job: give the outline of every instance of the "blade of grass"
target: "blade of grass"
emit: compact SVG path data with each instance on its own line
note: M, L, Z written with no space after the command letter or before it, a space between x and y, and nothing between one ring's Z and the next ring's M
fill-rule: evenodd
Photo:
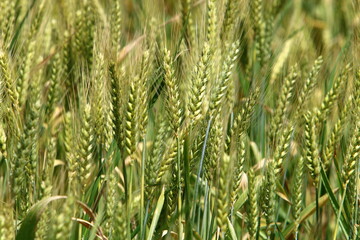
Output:
M304 221L315 213L316 209L316 205L315 201L310 204L302 211L300 215L299 222L300 223ZM295 231L295 225L293 221L292 223L288 225L288 226L282 233L283 236L287 239L289 238L291 234ZM329 200L329 196L330 195L326 194L319 198L319 207L321 207Z
M232 224L229 219L230 218L227 218L228 224L230 235L232 239L232 240L236 240L239 238L237 238L235 230Z
M26 216L22 222L19 230L16 235L16 240L22 240L26 239L31 240L35 239L35 235L37 224L41 218L41 214L46 210L47 205L53 201L68 198L65 196L54 196L52 197L46 198L40 201L33 206L28 212Z
M208 139L210 128L212 120L212 118L210 118L208 122L208 123L207 127L204 141L202 150L201 157L199 165L199 169L197 174L197 178L195 184L195 191L193 199L193 203L195 203L197 198L198 192L198 188L202 171L205 154L207 141ZM193 209L193 213L191 217L192 221L194 221L195 213L195 206Z
M164 195L165 189L166 188L162 187L162 190L157 203L154 213L152 222L149 230L149 234L146 239L149 240L153 239L153 237L160 215L161 212L164 204L164 199L165 199Z
M321 166L321 174L323 186L324 186L326 191L329 196L331 204L333 208L335 214L337 217L339 210L339 204L334 194L335 191L332 190L325 172L324 171L324 170ZM350 227L348 222L344 220L346 219L342 213L340 216L340 225L343 231L346 238L348 238L349 233L350 231Z

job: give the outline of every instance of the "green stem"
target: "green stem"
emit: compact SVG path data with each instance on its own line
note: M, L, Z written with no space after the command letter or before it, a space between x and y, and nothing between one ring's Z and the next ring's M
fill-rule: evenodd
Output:
M182 215L182 204L181 195L182 197L181 188L181 175L180 154L180 141L178 136L177 138L177 157L178 173L177 171L178 177L178 223L179 231L178 235L181 240L183 239L183 232Z
M127 235L128 239L126 240L131 240L131 234L130 219L130 215L131 205L130 207L132 196L132 186L133 168L132 163L130 163L130 167L129 180L128 185L129 183L128 190L128 198L126 203L127 217L127 229L128 233Z
M315 191L316 196L316 200L315 198L316 202L316 218L318 224L320 216L319 211L319 201L318 197L319 191L317 186L315 190L316 192Z
M340 204L338 213L335 227L334 231L333 240L336 240L337 236L337 235L339 224L340 219L342 210L344 203L347 187L347 183L344 188L344 190L341 200L341 206Z
M144 239L145 232L144 223L144 198L145 172L146 145L146 139L144 136L143 143L143 147L141 163L141 194L140 213L140 239Z
M190 178L189 161L189 157L188 153L189 147L189 142L191 134L191 128L188 134L185 139L184 144L183 156L184 160L184 177L185 185L184 189L185 205L185 219L187 219L186 224L185 239L193 239L192 232L192 221L190 221L191 214L190 207L190 191L189 193L190 185Z

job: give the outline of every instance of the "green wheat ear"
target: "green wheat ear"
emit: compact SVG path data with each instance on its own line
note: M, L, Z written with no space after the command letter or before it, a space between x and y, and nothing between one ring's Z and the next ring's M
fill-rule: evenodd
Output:
M224 134L223 119L219 116L217 116L214 120L214 122L212 128L210 129L208 145L206 152L205 167L205 173L204 171L205 176L208 180L210 182L213 180L216 173L217 167L220 165L219 160L220 160L224 150Z
M210 47L207 41L204 45L201 57L199 63L195 67L193 74L191 83L192 83L190 91L190 99L188 108L190 120L195 124L203 117L203 111L204 97L205 99L207 85L209 81L208 77L209 73L209 69L210 59L209 61Z
M217 224L221 231L221 238L224 238L225 235L227 230L227 216L229 211L228 206L228 188L229 182L227 177L230 158L226 153L223 153L222 161L220 162L219 167L220 165L219 182L217 196L217 211L216 220Z
M291 68L289 73L287 77L285 79L281 91L277 105L274 111L274 115L270 124L270 140L272 141L276 141L278 131L282 128L285 117L289 108L290 102L290 100L291 96L292 98L294 85L298 75L297 72L297 67L296 65Z
M184 29L184 32L186 44L189 49L193 46L195 39L195 34L192 30L192 15L191 10L192 0L183 0L185 1L181 1L182 25Z
M316 135L315 121L315 117L309 112L304 115L305 121L305 156L307 164L307 166L310 172L310 174L314 181L313 183L315 187L318 187L319 182L320 178L320 169L321 169L319 156Z
M266 222L266 234L268 239L270 239L272 234L271 224L274 220L275 208L275 199L276 195L275 192L276 188L275 165L276 163L273 161L269 161L267 165L266 176L264 184L262 187L262 209L263 209Z
M180 94L177 80L175 76L173 61L170 56L170 51L166 50L165 51L164 61L165 81L167 92L167 103L166 108L169 122L173 132L178 133L182 119L182 109L180 99Z
M322 154L323 156L323 162L324 170L327 171L331 165L333 158L334 160L337 145L338 145L343 134L343 131L345 124L350 116L349 117L350 108L352 103L351 101L354 97L350 96L348 101L345 103L344 108L340 114L339 118L333 128L331 132L330 137L325 143L325 147Z
M263 11L263 1L261 0L253 0L255 1L250 1L250 6L251 14L250 14L254 32L254 41L255 47L254 56L254 60L257 60L261 65L264 63L265 59L265 31L266 26Z
M328 93L326 95L320 107L321 108L317 110L316 115L316 124L317 126L327 119L335 103L339 96L341 89L345 82L348 76L348 74L351 70L352 69L350 64L349 64L345 66L345 68L335 81L332 87Z
M143 55L141 65L139 82L137 83L138 87L138 103L137 101L139 118L138 120L140 139L143 139L146 134L148 119L148 83L149 77L152 71L152 58L150 55L150 51L146 50Z
M51 68L50 83L48 95L47 97L47 101L46 112L49 117L51 117L51 115L54 111L56 104L58 104L60 96L60 83L59 85L60 79L61 63L62 61L61 56L59 52L56 52L52 60L51 64Z
M30 29L25 44L25 58L20 66L19 73L17 81L17 91L19 99L19 105L22 106L24 105L27 99L28 90L31 70L34 59L36 47L36 34L38 33L39 29L44 13L43 9L43 5L40 5L39 10L35 16L31 24Z
M288 127L284 129L279 140L279 142L276 146L276 148L274 154L274 168L275 174L276 174L280 173L283 162L286 157L287 154L290 147L291 142L290 141L292 133L294 129L293 127Z
M108 176L107 195L107 201L106 212L109 218L106 224L106 228L108 233L107 236L112 237L116 236L120 236L124 239L127 239L127 226L125 214L123 214L126 210L125 206L123 202L123 197L118 186L118 180L115 169L109 172Z
M54 229L54 239L57 240L65 240L70 238L71 237L72 229L72 225L73 223L72 218L75 214L76 213L75 204L75 200L73 196L69 196L65 201L62 207L62 211L57 214L55 218Z
M120 1L113 1L114 6L112 8L110 25L111 31L111 40L112 48L114 53L112 53L116 56L120 49L121 43L120 44L121 38L121 27L122 21L121 6Z
M230 197L230 203L232 207L238 199L238 193L240 189L241 180L244 173L243 171L244 167L245 160L246 154L245 138L244 134L240 136L240 141L237 153L237 160L235 164L235 168L233 185Z
M89 104L85 104L84 108L82 112L82 121L81 119L82 126L79 139L78 151L79 157L76 169L78 172L78 182L82 187L80 191L81 194L84 194L85 190L89 185L90 175L91 177L93 166L94 138L94 134L92 126L91 110L91 106Z
M222 66L220 75L219 82L215 88L215 90L210 100L210 104L209 108L210 114L214 116L215 114L219 113L223 102L225 97L228 93L230 88L233 88L231 81L230 82L231 78L232 69L234 68L235 62L238 56L239 50L239 46L240 42L236 41L230 46L228 51L227 52L227 56Z
M114 63L110 63L108 71L109 71L109 75L111 87L110 93L111 97L112 113L112 122L114 137L117 142L119 148L121 148L121 142L122 140L120 136L122 131L122 116L120 116L121 108L121 102L122 104L121 97L120 80L118 76L117 77L117 72Z
M135 82L137 82L138 75L131 82L129 87L130 87L128 95L128 100L126 105L125 114L124 125L123 129L124 133L124 140L125 152L126 156L130 156L134 153L136 146L136 130L137 132L136 125L137 121L136 116L136 89Z
M40 100L41 96L40 81L43 76L43 68L41 68L34 77L33 81L30 83L29 92L29 97L27 100L27 111L25 117L24 127L17 146L16 153L14 157L14 193L17 198L18 205L20 208L20 212L27 209L32 200L36 199L35 195L36 191L35 187L38 180L37 170L39 155L39 142L40 110ZM42 63L42 57L37 61Z
M13 1L9 0L6 0L2 1L3 5L1 5L2 9L0 21L0 29L1 35L0 35L2 40L6 45L6 49L9 49L11 42L11 38L13 34L14 29L16 22L15 23L16 11L16 7L17 3Z
M349 182L353 175L355 177L356 165L360 155L360 125L359 121L357 121L350 144L348 152L344 160L342 174L343 185L346 186Z
M0 81L5 83L4 84L4 90L5 94L10 100L12 106L15 111L19 110L18 94L16 91L14 79L12 77L11 72L9 67L9 63L6 54L1 49L0 51Z
M231 35L235 33L234 29L236 22L237 15L239 12L238 5L236 0L228 0L226 4L226 7L224 15L223 23L220 35L220 38L224 41L231 39L232 37Z
M3 203L1 203L0 208L0 240L15 239L15 225L14 227L13 221L9 221L11 218L11 220L14 219L13 206L9 204Z
M296 115L294 119L296 119L300 116L301 116L303 112L303 108L306 102L309 98L309 96L313 91L315 87L317 81L317 77L323 62L323 57L319 56L315 61L312 68L309 73L302 88L298 97L298 105L296 111Z
M249 127L251 118L254 113L256 104L258 103L260 93L260 89L259 88L255 88L251 93L249 97L246 101L244 105L239 112L236 117L234 121L234 128L238 131L238 135L240 139L240 137Z
M303 204L303 185L304 177L303 179L304 173L304 169L303 171L304 165L304 158L300 157L297 162L295 171L295 174L293 182L293 203L292 212L295 222L296 234L298 234L299 224L300 218L300 214L302 210Z
M163 154L162 159L161 157L160 167L157 173L156 184L162 183L161 182L162 178L165 174L168 169L169 171L170 166L176 162L176 158L178 153L177 139L172 137L168 140L166 145L167 147Z
M145 193L145 198L149 200L152 196L153 191L156 183L157 175L160 165L160 160L159 160L164 153L165 149L165 143L162 139L167 139L169 136L169 127L167 122L160 118L159 122L159 128L154 141L150 157L146 163L145 172L145 180L146 184Z
M7 140L5 132L3 127L1 123L0 125L0 160L6 160L7 156L8 158L7 150L7 146L6 144Z

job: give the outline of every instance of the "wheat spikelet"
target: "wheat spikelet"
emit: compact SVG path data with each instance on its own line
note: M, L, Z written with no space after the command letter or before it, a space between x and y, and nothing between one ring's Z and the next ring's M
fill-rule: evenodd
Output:
M0 160L6 160L6 159L8 156L7 151L7 147L6 142L7 140L5 132L3 128L2 124L0 124Z
M155 185L157 177L157 173L160 165L160 161L159 160L164 153L165 146L165 142L162 140L168 138L168 126L166 121L160 121L159 129L157 133L154 141L150 158L146 161L145 174L145 180L146 184L145 193L146 199L150 198L153 191L153 186Z
M261 0L253 0L255 1L250 1L251 18L253 26L254 34L255 49L254 54L254 61L255 59L262 64L264 60L264 51L265 31L265 23L263 13L263 1Z
M71 49L72 42L70 42L70 35L69 31L64 31L63 44L63 46L61 50L62 59L61 64L62 65L63 75L65 79L64 81L65 83L66 94L69 95L73 87L72 74L71 76L72 64L72 51L71 53L72 47Z
M205 168L205 173L204 171L205 176L208 180L210 182L214 179L219 161L220 160L223 153L224 141L224 131L222 117L218 116L214 119L213 124L211 129L210 129L208 145L206 151L206 157L204 166Z
M221 33L220 38L224 41L228 40L232 38L231 36L234 32L234 28L236 21L236 17L238 13L237 2L238 1L232 0L228 0L226 3L226 10L225 8L224 18L220 35Z
M222 159L220 163L219 183L217 195L217 211L216 220L217 224L221 231L221 235L223 239L227 230L227 225L228 205L228 184L229 184L227 176L230 159L230 157L225 153L223 153L223 155Z
M344 160L342 172L342 175L343 185L346 186L352 177L355 173L356 167L357 162L358 162L360 151L360 123L358 122L357 122L353 133L348 151L348 152Z
M325 147L323 150L323 165L325 172L330 166L332 161L335 156L335 151L336 147L340 141L340 140L342 136L342 132L346 122L349 116L349 110L351 102L350 99L346 104L345 102L344 108L341 113L339 118L333 128L331 132L330 137L326 142ZM352 97L349 98L352 99Z
M298 75L297 74L297 67L295 64L295 66L291 68L290 72L284 81L284 84L282 88L276 108L274 111L274 115L271 122L270 129L270 138L272 141L276 140L276 134L278 130L282 128L283 122L290 103L290 98L292 97L293 93L293 88Z
M286 157L287 154L291 143L290 144L290 140L293 130L295 129L292 127L288 127L283 130L283 133L282 133L274 153L274 170L275 174L276 174L280 173L282 165L283 162Z
M74 191L74 184L78 182L75 181L75 175L77 171L77 165L76 158L78 157L76 151L74 151L76 145L75 144L75 138L73 130L74 128L73 121L73 117L71 113L67 112L64 117L64 139L65 157L67 164L68 170L69 186L73 186L72 187Z
M228 91L229 85L231 85L230 79L232 70L235 64L236 59L239 52L239 46L240 42L236 41L230 46L228 51L227 56L222 66L218 86L215 86L215 90L211 100L210 99L210 103L209 110L211 115L214 115L219 112L220 107L224 98Z
M172 131L176 133L179 130L182 118L182 110L181 106L179 89L176 77L174 72L173 61L170 56L170 51L166 50L165 49L164 64L165 77L164 75L167 92L167 106L166 108L170 125L172 129Z
M51 210L47 209L41 214L39 222L37 224L37 228L35 234L35 239L38 240L45 239L48 234L51 230L52 226L51 225L52 221L50 211Z
M113 235L119 237L119 239L127 239L130 237L130 233L128 231L128 223L126 217L127 216L126 209L126 205L122 202L124 201L120 200L116 202L115 217L112 224L114 225Z
M24 128L17 146L14 168L14 190L15 196L20 194L24 196L24 202L20 201L20 209L25 211L30 201L33 201L36 183L36 171L38 163L38 135L40 116L40 93L41 95L40 86L40 80L42 76L42 70L41 68L31 83L29 89L29 98L27 102L28 112L26 112ZM41 58L39 62L43 61Z
M320 109L317 110L316 115L316 124L317 126L323 122L324 121L325 121L333 107L340 93L341 87L342 87L344 82L346 81L347 75L351 69L351 65L347 65L344 70L340 75L335 81L332 87L328 93L326 95L321 105Z
M1 38L4 42L5 43L10 43L10 38L13 33L14 27L15 27L16 7L16 1L6 0L1 2L3 5L1 7L3 10L1 14L4 18L0 19L1 23L0 26Z
M12 78L11 73L9 68L9 64L7 58L5 54L1 49L0 51L0 80L4 82L5 93L6 95L10 100L11 104L15 111L18 111L19 106L18 99L18 95L15 88L14 84L14 80Z
M116 176L116 171L112 170L109 174L108 178L107 195L107 203L106 212L109 218L106 224L106 227L109 237L122 236L125 240L127 235L127 230L126 221L123 212L125 208L122 202L123 201L118 185L118 180Z
M270 80L270 84L273 84L280 74L290 54L291 50L293 46L294 40L292 39L288 39L284 44L284 45L281 52L280 52L274 65L272 69L271 77Z
M110 24L111 30L111 40L113 51L115 55L119 52L120 48L121 32L121 22L122 24L121 8L120 1L113 1L114 6L113 6L111 14L111 20Z
M137 106L138 104L139 121L138 125L139 123L140 140L141 139L145 136L146 132L147 125L148 119L148 83L148 79L152 69L151 68L151 64L150 51L148 50L143 53L141 66L140 75L138 86L138 101Z
M84 12L84 26L85 24L84 37L84 53L88 66L89 70L91 70L93 62L93 50L94 46L95 20L95 9L94 2L91 0L87 1L85 1Z
M56 147L57 141L56 143L57 138L55 136L51 136L53 137L49 138L48 143L46 149L46 155L44 159L40 165L39 163L39 171L42 172L41 179L40 190L38 194L39 194L39 199L42 199L43 197L47 197L51 196L53 189L52 179L53 177L53 169L54 163L56 159L57 150Z
M106 67L104 61L104 56L100 53L96 58L95 66L94 71L95 69L93 84L93 99L91 108L93 111L92 115L94 116L93 119L94 127L96 135L96 144L99 146L104 146L106 133L105 132L106 128L105 127L106 118L105 101L106 96L105 95L107 91L106 87L106 83L105 81L106 77L104 73Z
M167 218L169 223L171 223L171 220L175 212L177 204L177 198L179 193L177 184L178 182L178 173L179 167L177 163L173 163L173 165L169 167L171 167L171 173L170 182L168 187L167 200Z
M208 9L207 16L207 33L206 37L208 44L209 42L210 50L210 55L211 57L215 50L216 49L214 49L217 44L216 44L218 32L218 26L217 9L217 5L216 7L217 1L213 0L208 0L207 3L207 11Z
M43 5L41 5L39 10L35 16L33 21L31 24L29 33L25 44L25 48L24 50L25 54L25 58L21 65L20 64L19 75L17 81L17 91L19 99L19 105L22 107L25 102L27 98L28 82L30 78L30 73L35 54L36 40L35 38L41 23L41 21L43 17Z
M358 113L359 115L360 109L360 69L358 69L357 73L356 71L354 86L353 92L351 100L352 104L351 112L352 120L354 117L355 119Z
M312 116L310 112L309 112L304 115L305 119L305 156L307 164L307 166L310 172L310 174L314 181L313 183L315 187L318 187L319 182L320 168L321 170L320 163L320 159L319 159L317 143L315 132L316 131L315 126L315 117Z
M118 78L114 63L110 63L108 68L109 72L109 76L111 85L110 95L111 95L112 108L112 112L113 120L112 118L113 123L113 127L114 136L119 136L119 135L121 131L121 123L120 110L121 104L120 89L120 85L119 78ZM117 137L117 141L119 148L120 146L120 139Z
M55 106L58 102L60 97L59 84L60 86L59 81L60 74L61 68L60 70L62 60L59 52L56 52L52 60L51 67L51 71L49 83L49 91L47 97L47 101L46 112L48 116L51 116L54 110Z
M13 212L13 206L9 204L3 203L1 203L0 208L0 240L15 239L15 227L14 227L12 219L14 219Z
M245 143L245 136L241 135L240 140L239 149L237 155L238 153L235 169L234 178L232 190L230 196L230 204L233 206L237 200L238 196L239 195L237 195L240 189L241 180L243 173L246 152Z
M245 104L241 109L237 115L234 121L234 129L237 129L239 136L238 134L239 137L248 129L251 118L255 110L255 106L258 100L260 91L259 92L259 88L256 88L251 94L248 99L247 99Z
M192 3L192 0L183 0L185 1L181 1L181 9L182 25L185 29L183 30L184 32L186 44L189 49L191 49L191 47L194 43L195 37L191 27L192 25L191 11L190 11Z
M296 166L294 179L293 186L293 203L292 212L295 222L296 233L298 231L300 218L300 214L302 210L303 200L303 182L304 170L303 172L304 164L304 158L300 157L297 162Z
M136 140L136 125L137 121L136 116L136 104L135 106L136 100L136 91L135 84L138 80L137 81L138 76L136 76L131 82L129 91L128 100L126 105L124 127L123 126L124 136L124 140L125 152L127 156L131 156L135 150Z
M267 239L271 239L272 232L271 228L271 224L274 220L275 206L275 200L276 194L275 196L276 185L275 172L274 165L277 164L273 161L269 161L267 165L266 176L262 191L262 209L263 209L266 222L266 231Z
M85 37L85 16L84 18L85 13L83 9L79 9L81 10L77 10L75 14L75 27L76 31L74 35L73 47L72 45L72 47L77 54L82 54L83 52L84 43Z
M323 57L319 56L315 61L307 77L298 97L298 105L296 110L296 114L297 114L295 118L296 119L302 114L304 105L305 105L307 99L309 99L309 95L311 94L315 87L318 74L323 62Z
M177 143L176 138L172 138L168 141L167 145L167 149L165 151L161 160L160 166L159 170L157 174L156 183L160 183L162 178L171 165L175 163L178 149L177 147Z
M195 68L192 79L192 86L190 92L190 100L188 108L190 120L194 122L194 124L203 117L203 108L204 100L206 92L206 88L209 81L208 77L209 71L209 57L210 47L207 41L204 45L201 58L199 62Z
M92 166L92 162L94 147L94 135L92 125L91 111L91 107L89 104L85 104L82 114L82 126L79 139L78 138L79 144L78 149L79 153L79 157L76 169L78 172L78 180L80 184L81 188L81 193L83 193L88 186L89 178L91 174Z
M74 214L75 216L75 210L74 206L75 200L72 196L69 196L66 200L63 206L63 211L62 211L56 216L54 226L55 226L54 233L54 239L57 240L65 240L69 239L71 235L72 219L71 219Z

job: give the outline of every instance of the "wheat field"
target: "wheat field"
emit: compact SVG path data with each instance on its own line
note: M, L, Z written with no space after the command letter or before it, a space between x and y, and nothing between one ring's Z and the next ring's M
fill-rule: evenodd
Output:
M360 167L360 2L355 0L53 0L0 0L0 240L22 240L45 239L49 240L108 239L120 240L183 239L209 240L222 239L242 240L281 239L360 239Z

